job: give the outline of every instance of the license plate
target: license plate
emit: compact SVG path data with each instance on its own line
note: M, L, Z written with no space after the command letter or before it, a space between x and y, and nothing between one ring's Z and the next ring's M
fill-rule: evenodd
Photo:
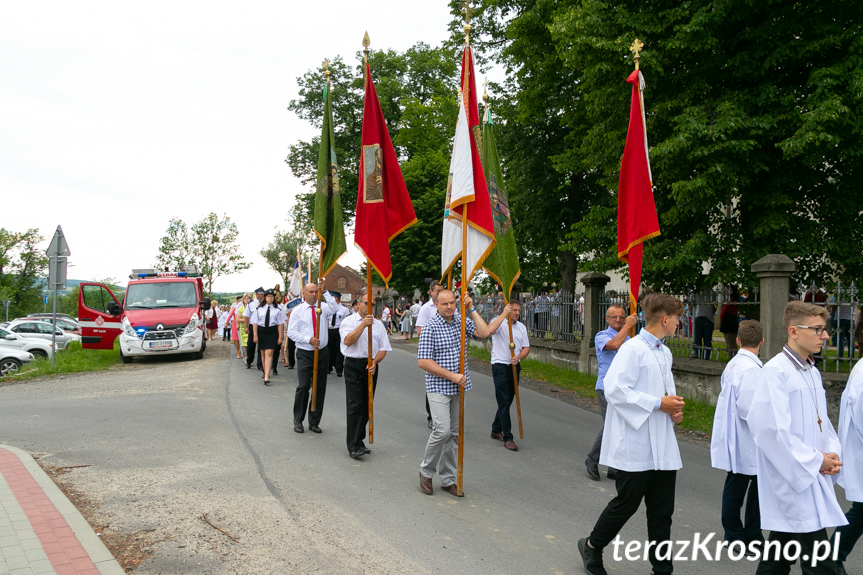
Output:
M162 341L152 341L148 342L149 346L148 345L149 349L161 349L172 348L176 346L172 340L164 340Z

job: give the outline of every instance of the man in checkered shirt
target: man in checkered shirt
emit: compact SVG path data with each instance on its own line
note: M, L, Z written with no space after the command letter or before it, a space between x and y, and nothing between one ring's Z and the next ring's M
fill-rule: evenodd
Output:
M471 389L470 375L465 364L465 375L459 373L461 317L456 312L455 294L446 288L438 293L436 305L437 312L421 330L418 349L418 366L426 372L425 379L426 391L431 411L433 425L420 469L420 487L424 493L433 494L432 477L439 472L443 490L457 496L456 469L459 412L458 388ZM470 296L465 295L466 337L488 338L490 334L487 324L473 308Z

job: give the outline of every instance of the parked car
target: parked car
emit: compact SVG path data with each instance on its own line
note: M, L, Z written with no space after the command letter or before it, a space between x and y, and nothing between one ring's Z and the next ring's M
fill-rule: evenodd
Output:
M36 338L50 342L54 340L53 335L56 332L56 343L58 351L66 348L69 342L74 341L79 341L80 337L72 333L66 333L58 326L52 326L48 321L24 320L16 320L9 323L9 325L6 329L27 338Z
M54 315L51 313L35 313L31 314L27 314L26 318L31 319L43 319L50 318ZM62 313L57 313L56 315L58 319L62 319L73 322L77 323L77 319L71 315Z
M0 377L5 377L17 374L23 364L35 360L33 354L25 351L20 351L10 348L6 348L0 347Z
M81 334L81 328L77 321L66 318L69 316L60 317L59 313L55 324L65 332L70 333L80 336ZM30 318L29 316L25 318L17 318L12 321L31 321L35 319L41 321L45 321L49 323L53 323L52 318L48 317L42 318ZM2 323L0 327L5 327Z
M37 357L49 358L53 354L53 350L51 342L36 338L23 337L4 328L0 328L0 349L10 349L28 352Z

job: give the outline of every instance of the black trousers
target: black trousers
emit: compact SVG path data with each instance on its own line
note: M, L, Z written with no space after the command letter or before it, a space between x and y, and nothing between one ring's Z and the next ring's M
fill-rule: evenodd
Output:
M752 541L764 541L760 525L760 513L758 501L757 482L757 476L740 474L728 472L723 490L721 519L726 541L741 541L747 545ZM741 511L744 507L745 500L744 518L741 523Z
M314 356L314 352L301 349L296 350L297 362L298 386L296 390L293 412L295 424L304 422L307 409L309 410L308 424L318 426L321 420L326 392L327 376L329 357L328 348L319 348L318 366L316 408L313 412L310 404Z
M263 370L263 366L259 350L256 354L256 349L257 345L254 341L254 335L252 331L248 332L247 345L247 355L246 359L247 365L251 366L253 359L251 358L256 358L256 365L259 369Z
M367 365L368 361L366 358L361 359L346 357L344 361L344 370L347 423L346 436L347 448L350 453L364 447L364 440L366 436L366 427L369 421L369 406ZM373 395L375 391L379 371L379 365L373 375Z
M795 541L799 543L801 548L800 561L801 570L803 574L822 575L832 575L838 573L836 563L831 559L832 551L828 558L818 562L816 565L812 566L813 549L816 542L828 540L826 529L821 529L815 532L807 533L790 533L771 531L767 542L778 541L783 548L789 541ZM789 573L792 565L797 561L787 561L780 550L778 558L775 549L766 549L769 543L765 543L766 552L759 563L755 575L776 574L784 575ZM810 560L803 560L802 556L808 556Z
M296 362L296 343L292 339L288 338L287 343L287 359L289 367L294 367Z
M515 392L512 364L492 364L492 371L497 407L495 417L492 423L491 431L494 433L502 433L504 441L513 441L512 427L510 413L510 408L514 400ZM520 364L517 364L517 370L520 378Z
M344 367L344 357L340 349L340 336L339 329L335 328L329 328L328 340L329 360L329 370L335 369L337 374L342 374Z
M648 540L657 544L671 539L671 526L675 497L676 471L666 471L654 470L635 472L618 470L616 477L617 496L609 502L597 521L590 536L590 542L596 549L603 549L615 538L629 519L637 510L643 499L646 507ZM659 558L656 553L656 545L650 547L649 558L654 573L672 573L673 569L670 555Z

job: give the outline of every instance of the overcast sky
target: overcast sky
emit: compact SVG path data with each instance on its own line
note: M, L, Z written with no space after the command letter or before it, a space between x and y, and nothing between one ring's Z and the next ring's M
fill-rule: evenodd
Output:
M374 49L404 50L419 41L438 46L446 37L450 17L446 0L406 0L299 2L116 2L3 2L0 6L0 185L3 217L0 226L15 232L37 227L49 242L58 224L63 228L71 250L69 277L77 279L114 278L124 284L132 268L150 266L171 216L191 224L211 212L226 213L238 224L242 252L255 265L245 272L216 280L215 291L237 291L278 283L278 277L258 254L284 222L297 193L306 192L283 161L292 142L313 137L317 131L285 108L298 94L297 77L337 54L352 59L367 29ZM361 257L349 254L342 263L357 265Z

